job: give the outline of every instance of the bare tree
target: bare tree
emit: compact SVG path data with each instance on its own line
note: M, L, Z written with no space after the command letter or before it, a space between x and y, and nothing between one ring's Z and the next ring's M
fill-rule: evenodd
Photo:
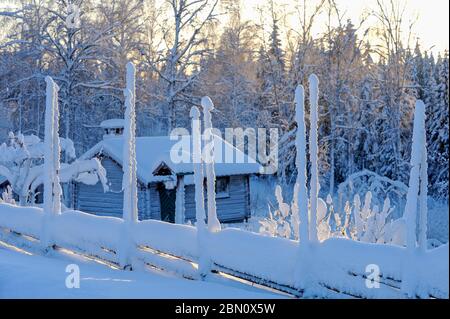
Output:
M185 91L197 78L200 72L199 65L202 57L209 52L207 45L207 39L202 36L202 31L206 25L213 21L215 17L215 9L219 0L166 0L165 5L167 5L171 13L169 18L162 21L161 28L164 49L159 51L158 57L153 61L151 61L151 65L165 83L165 104L167 105L168 133L175 125L175 120L176 106L177 102L191 102L192 97L186 94Z
M379 25L375 30L377 38L381 40L379 45L375 46L380 60L378 73L380 74L378 84L380 92L380 100L383 112L390 115L385 119L386 125L385 136L383 137L385 149L383 151L383 157L388 159L381 173L391 178L395 179L406 180L401 172L408 173L408 163L405 156L409 148L410 133L402 132L406 127L408 132L412 117L414 104L407 91L409 85L408 70L410 63L405 45L405 40L408 47L414 22L413 20L409 23L406 36L404 30L405 11L407 6L406 2L390 0L377 0L377 8L373 13L378 21Z

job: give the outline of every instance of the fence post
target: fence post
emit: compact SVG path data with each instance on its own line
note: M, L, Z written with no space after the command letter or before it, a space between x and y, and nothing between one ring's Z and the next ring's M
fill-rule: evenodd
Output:
M53 216L61 213L61 187L59 181L60 159L59 126L58 93L59 88L52 78L48 76L45 78L46 84L46 103L45 118L44 157L44 213L41 238L40 237L41 244L44 249L48 249L52 246L51 237L51 223Z
M311 74L309 77L310 105L310 155L311 169L310 192L310 214L309 237L311 242L315 243L318 241L317 236L317 224L316 220L317 216L317 207L319 186L318 171L318 139L317 135L318 125L318 93L319 79L315 74Z
M299 218L298 232L299 236L299 247L296 264L295 273L295 286L300 290L304 290L307 285L306 276L307 278L309 272L306 266L308 262L307 258L309 242L308 219L308 202L306 182L307 181L306 172L306 134L304 110L304 87L300 85L296 87L295 96L295 117L297 125L296 140L296 160L295 162L297 170L296 190L299 193L295 197L297 200L295 207L297 209Z
M308 223L308 203L306 181L306 138L304 112L304 88L300 84L295 91L295 97L297 130L296 137L296 158L297 178L296 182L298 185L298 199L297 208L299 212L298 216L300 221L299 226L299 242L307 244L309 240Z
M123 154L124 161L123 166L124 176L123 180L124 198L124 220L134 222L138 221L137 192L136 161L135 135L136 127L135 104L135 68L132 62L128 62L126 66L126 88L124 92L125 96L125 104L126 108L125 113L124 143Z
M428 187L428 175L427 168L428 170L427 155L427 146L426 135L425 122L426 118L425 109L425 105L421 106L423 110L423 115L421 119L421 141L420 145L422 146L421 158L420 167L420 186L419 193L420 191L419 204L419 231L418 244L421 251L423 252L427 250L427 219L428 211L427 207ZM417 103L424 103L420 99Z
M217 217L216 209L215 190L215 178L216 180L214 165L214 139L211 116L211 112L214 108L213 103L209 97L206 96L201 99L201 104L203 108L204 117L205 141L205 145L204 149L205 153L206 170L207 186L207 201L208 223L208 230L211 232L216 232L221 230L221 226L219 221Z
M190 116L192 120L192 157L194 173L195 193L196 217L197 240L198 254L198 271L201 279L205 278L210 271L210 262L207 255L206 239L205 211L204 206L204 194L203 183L204 179L203 172L203 167L201 149L201 132L200 113L197 107L193 106L190 111Z
M421 176L421 171L426 174L426 167L421 168L421 162L423 162L423 157L426 152L424 149L425 123L425 105L421 100L417 100L415 108L412 140L411 161L410 159L411 168L406 203L403 215L406 221L406 252L404 265L402 273L402 283L401 287L403 292L409 297L414 297L417 286L417 279L415 275L413 258L416 252L417 244L416 232L417 228L416 224L417 220L417 206L419 187L423 188L422 189L421 200L423 195L426 195L425 191L426 183L423 183L419 186ZM426 214L426 210L420 213Z
M132 260L134 245L132 238L132 228L138 219L137 196L136 160L135 137L135 67L130 61L126 67L126 89L124 90L126 111L125 109L124 124L123 149L123 177L122 186L124 194L123 207L123 225L122 236L119 249L119 263L122 268L132 267Z

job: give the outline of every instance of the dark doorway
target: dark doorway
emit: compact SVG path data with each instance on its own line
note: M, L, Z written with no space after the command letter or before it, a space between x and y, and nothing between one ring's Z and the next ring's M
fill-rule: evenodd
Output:
M164 221L174 223L175 221L175 209L176 193L176 189L166 189L165 185L163 183L159 183L157 187L159 195L160 201L161 216L161 220Z

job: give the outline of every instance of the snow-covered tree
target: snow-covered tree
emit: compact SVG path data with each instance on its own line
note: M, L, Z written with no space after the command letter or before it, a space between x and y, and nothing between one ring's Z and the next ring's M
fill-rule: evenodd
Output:
M448 52L446 52L443 57L439 57L435 70L435 85L432 89L434 96L434 103L428 107L427 123L428 155L429 169L430 193L437 197L448 198L448 185L449 177L447 168L449 164L449 119L448 108L449 102L448 95L449 89L448 85L449 81L449 63Z
M27 135L19 134L15 135L11 132L9 136L9 140L8 144L4 143L0 145L0 174L6 177L11 186L14 193L19 196L19 204L24 205L34 203L37 187L42 184L45 174L43 162L45 151L45 143L38 137L34 135ZM90 184L95 184L99 177L106 191L107 188L105 171L98 160L95 159L91 160L76 160L69 164L63 163L61 166L60 177L61 183L67 183L73 180ZM75 159L75 150L71 140L60 138L61 152L65 153L70 160Z
M380 145L378 161L379 169L378 173L395 180L405 181L408 174L407 164L409 156L411 136L411 127L414 104L413 94L407 88L411 83L409 76L410 63L406 59L408 55L403 40L403 32L410 33L412 29L403 30L402 22L404 15L404 11L401 6L396 6L393 1L377 1L377 8L374 13L379 25L377 32L382 43L377 51L379 57L378 68L378 78L379 94L378 101L382 124L380 128L383 141Z
M255 95L257 90L255 75L256 64L253 58L253 52L252 48L255 44L254 34L256 27L249 21L243 20L242 15L240 1L225 1L228 12L228 21L216 45L215 54L206 56L201 67L205 70L198 80L203 83L199 86L199 90L202 94L210 96L215 102L216 113L215 122L215 127L221 129L228 127L256 127L254 117L256 112L254 108Z

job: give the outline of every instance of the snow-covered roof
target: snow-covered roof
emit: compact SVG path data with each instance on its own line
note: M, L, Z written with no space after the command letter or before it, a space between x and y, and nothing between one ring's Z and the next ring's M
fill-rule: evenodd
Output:
M157 136L153 137L136 137L137 178L142 182L148 183L167 180L171 176L161 176L152 174L156 168L163 162L171 169L174 174L193 174L193 168L191 152L192 140L190 136L183 136L176 137L172 140L170 136ZM217 176L223 176L261 173L262 166L250 157L218 136L214 136L215 154L215 171ZM122 165L123 161L123 137L120 136L102 140L80 157L82 159L88 159L100 154L104 154L110 157L115 161Z
M104 129L113 128L124 128L124 119L107 119L109 120L105 120L100 123L100 127Z
M0 185L7 181L7 178L5 176L1 175L0 176Z

